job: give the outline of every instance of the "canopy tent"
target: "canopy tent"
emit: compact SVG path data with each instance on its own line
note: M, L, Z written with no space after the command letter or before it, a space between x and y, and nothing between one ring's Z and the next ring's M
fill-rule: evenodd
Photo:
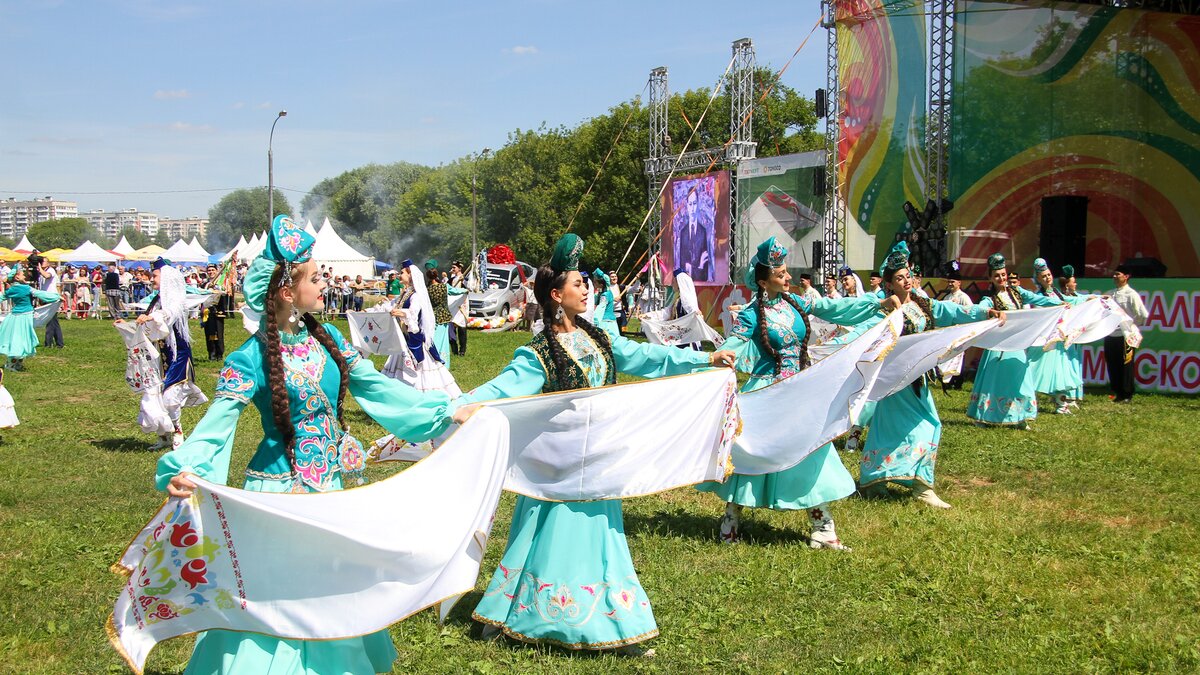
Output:
M116 262L122 258L102 248L90 240L89 240L73 251L66 252L58 256L60 262L92 262L101 263ZM47 255L48 260L55 260Z
M375 261L373 257L361 254L342 239L335 231L327 217L318 233L313 248L312 259L318 266L323 265L332 269L337 276L347 275L353 278L359 275L372 279L375 275Z
M220 261L222 262L230 257L236 252L240 261L244 260L244 252L248 245L248 243L244 234L239 237L238 242L227 252L223 254Z
M265 247L265 237L260 233L252 236L247 243L246 247L238 252L239 261L244 261L248 263L258 256L262 252Z
M27 258L27 254L20 253L8 248L0 247L0 261L11 262L21 261Z
M166 251L162 247L152 244L136 250L125 258L128 260L147 261L152 261L161 256Z
M123 234L119 242L111 251L113 253L123 257L127 257L136 250L129 244L129 243Z
M208 258L207 254L201 255L193 249L181 239L175 242L172 246L162 253L162 257L174 263L208 263Z
M33 252L35 248L29 240L27 235L23 235L21 240L12 250L19 253L23 253L27 255Z
M64 261L64 256L72 252L70 249L56 248L51 249L40 253L44 258L53 263L58 263ZM91 261L94 259L88 257L86 260ZM97 249L102 251L104 250L96 246ZM104 252L108 255L112 255L106 251Z
M189 248L190 248L195 252L202 255L207 258L211 256L211 254L201 246L199 242L197 237L193 236L193 238L188 244Z
M305 229L306 232L315 238L317 235L317 231L309 220L306 220ZM327 218L325 222L329 222Z

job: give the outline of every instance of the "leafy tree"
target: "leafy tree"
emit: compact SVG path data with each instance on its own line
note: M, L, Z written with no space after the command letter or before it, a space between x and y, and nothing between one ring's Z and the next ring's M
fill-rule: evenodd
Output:
M30 241L40 250L49 250L55 248L75 249L89 239L103 246L102 241L107 241L83 218L62 218L39 222L29 227L27 234Z
M267 228L271 220L268 216L269 204L267 187L240 189L229 193L209 210L209 222L207 238L211 245L218 248L234 246L241 235L249 236ZM276 215L292 213L291 205L277 188L274 193L274 207Z
M17 245L17 241L10 237L6 236L0 235L0 247L4 247L10 249Z
M170 247L174 242L171 236L164 230L160 230L149 243L153 244L165 249Z

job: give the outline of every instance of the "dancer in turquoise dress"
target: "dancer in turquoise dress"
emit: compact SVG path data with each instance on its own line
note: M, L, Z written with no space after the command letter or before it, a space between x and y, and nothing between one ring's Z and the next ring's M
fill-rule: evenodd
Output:
M939 508L951 508L933 491L935 462L938 455L942 425L928 384L933 381L929 375L924 374L909 386L879 401L875 408L871 429L861 453L859 487L865 496L885 490L887 481L911 487L913 496L925 504ZM903 334L919 333L939 327L982 320L992 316L1003 319L1005 314L994 309L977 306L965 307L955 303L939 301L918 295L908 265L907 251L892 250L885 263L884 286L899 301L904 320Z
M8 359L6 366L18 371L24 370L23 360L34 355L40 340L35 332L32 299L36 298L44 302L53 302L61 300L58 294L32 288L26 281L26 273L23 267L16 266L10 274L9 279L10 286L6 289L0 299L12 301L11 313L0 324L0 354L4 354Z
M594 324L599 328L611 336L616 337L619 333L615 309L617 299L613 291L609 275L599 268L593 271L592 278L597 287L596 309Z
M550 644L574 650L614 649L625 655L652 655L653 650L644 651L636 644L657 636L658 630L647 595L635 572L624 531L621 500L554 503L519 495L503 557L472 617L483 624L484 639L505 635L524 642ZM711 365L732 365L733 354L727 350L710 354L636 342L620 337L612 337L580 317L586 309L588 292L577 267L584 243L577 235L567 234L556 243L551 261L538 270L533 290L545 315L545 327L525 346L517 349L511 362L500 375L454 402L458 404L615 384L617 371L651 378L684 373Z
M736 325L723 347L739 353L739 363L752 362L750 378L742 388L743 392L756 390L792 376L808 366L809 314L838 325L855 325L867 320L883 307L890 307L893 300L871 297L809 300L788 292L791 277L785 265L787 250L772 237L760 245L746 273L746 285L755 291L755 298L739 312ZM735 473L725 483L705 483L697 489L715 493L728 503L720 525L721 541L731 543L740 539L740 515L743 507L783 510L807 510L812 527L810 546L849 551L838 539L828 503L845 497L855 492L855 483L829 442L792 467L776 473L750 476Z
M1072 379L1080 382L1075 390L1069 393L1068 406L1072 408L1077 408L1084 395L1082 368L1083 346L1079 344L1074 344L1067 348L1068 361L1072 370ZM1073 265L1062 265L1062 275L1058 280L1060 294L1067 298L1084 299L1077 293L1077 282Z
M1006 351L984 350L977 371L967 410L967 416L982 426L1011 426L1028 430L1028 423L1037 416L1037 401L1033 381L1028 371L1028 364L1025 351ZM1026 305L1045 307L1063 304L1059 300L1034 294L1018 286L1009 286L1005 257L997 252L988 258L989 272L992 284L992 294L982 298L978 306L1007 312L1021 309Z
M1040 347L1031 347L1027 352L1030 374L1033 380L1035 391L1049 395L1055 406L1054 413L1059 414L1071 414L1070 402L1082 384L1081 369L1077 371L1072 363L1069 349L1063 346L1063 342L1058 342L1049 352ZM1078 296L1066 296L1054 286L1054 278L1046 261L1042 258L1038 258L1034 262L1035 280L1038 295L1054 299L1060 302L1074 305L1084 299Z
M362 446L345 430L343 401L348 390L371 417L397 436L416 441L430 438L444 431L450 423L448 396L439 392L422 394L399 382L382 376L330 324L319 324L311 315L322 310L325 284L311 259L312 236L286 216L277 216L272 226L267 247L249 268L244 283L248 319L260 321L255 334L225 360L212 405L187 441L158 461L156 485L174 497L188 498L195 486L187 477L192 474L220 484L226 483L237 421L246 405L253 404L261 416L263 437L245 472L244 489L267 492L323 492L361 483L365 457ZM186 673L305 674L390 672L397 654L386 629L356 638L308 641L213 629L198 636ZM279 560L280 575L299 561ZM298 598L321 590L296 588Z

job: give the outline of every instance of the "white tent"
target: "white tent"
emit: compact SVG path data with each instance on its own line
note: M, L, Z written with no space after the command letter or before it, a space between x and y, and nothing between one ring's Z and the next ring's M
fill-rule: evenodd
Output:
M254 235L248 242L245 250L239 250L239 260L249 262L255 258L264 250L266 243L266 237L261 233Z
M239 261L246 261L244 253L248 246L248 243L244 235L241 235L237 243L222 257L222 261L228 260L236 251Z
M103 249L92 241L88 240L78 248L62 255L59 259L64 262L114 262L120 259L120 257L110 252Z
M11 250L22 253L31 253L36 249L28 239L27 235L23 235L21 241Z
M127 257L136 250L129 243L123 234L119 242L112 250L113 253L123 257Z
M309 220L306 220L305 231L316 239L317 231ZM329 221L326 219L326 223Z
M327 217L317 234L312 256L313 261L320 265L331 267L337 276L347 275L352 278L361 274L366 280L375 276L375 259L360 253L344 241L336 232Z
M189 248L190 248L197 253L207 257L211 256L211 254L201 246L196 236L194 236L192 240L188 244Z
M162 253L163 258L176 264L181 263L208 263L208 255L200 255L200 253L191 249L191 247L181 239L175 242L172 246Z

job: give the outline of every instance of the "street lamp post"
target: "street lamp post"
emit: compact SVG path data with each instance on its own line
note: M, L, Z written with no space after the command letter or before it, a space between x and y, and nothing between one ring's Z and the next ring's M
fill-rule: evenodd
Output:
M274 219L273 198L273 154L272 150L273 140L273 133L276 125L279 120L287 115L287 110L280 110L272 125L269 139L268 154L268 173L269 183L268 188L269 206L268 228Z
M477 174L476 167L479 158L486 157L492 149L485 147L482 151L476 158L472 166L472 266L478 265L477 219ZM479 276L478 268L475 275ZM478 282L482 283L481 278Z

